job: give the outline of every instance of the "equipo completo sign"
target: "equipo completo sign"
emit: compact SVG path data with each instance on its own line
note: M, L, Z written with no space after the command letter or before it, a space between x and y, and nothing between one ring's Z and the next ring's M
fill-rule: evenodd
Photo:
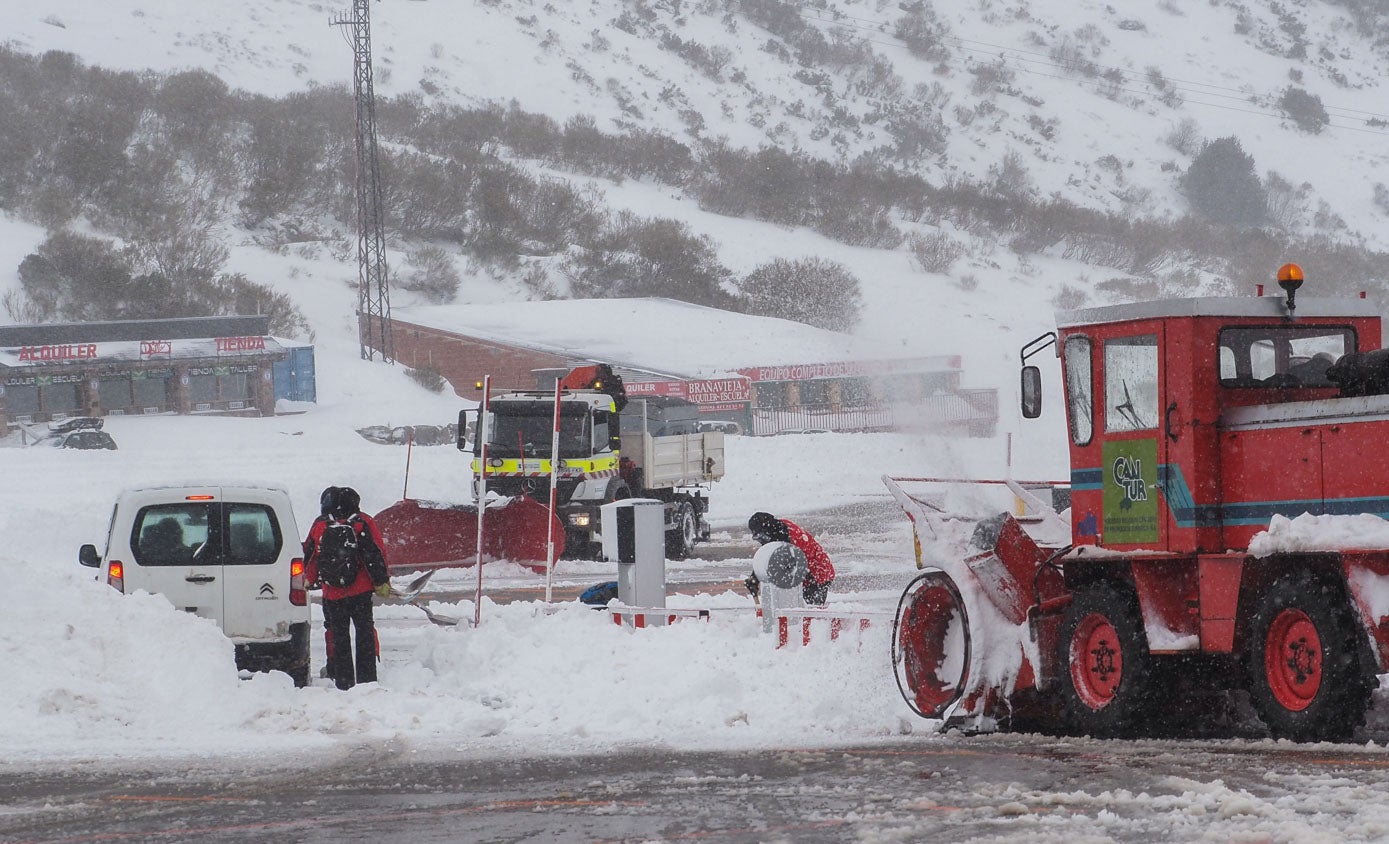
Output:
M631 381L625 383L626 394L633 397L660 396L680 398L705 406L718 404L745 403L752 401L752 384L760 382L778 382L859 377L880 377L902 374L949 372L959 372L962 362L960 356L938 356L894 360L799 364L738 369L738 377L718 379Z
M959 355L877 361L849 361L830 363L796 364L776 366L740 368L736 371L754 382L794 381L933 372L951 372L960 370L962 361Z
M53 344L0 348L0 365L18 366L51 364L58 365L98 361L151 360L241 355L280 351L280 347L273 339L262 336L242 336L198 339L121 341L95 343Z

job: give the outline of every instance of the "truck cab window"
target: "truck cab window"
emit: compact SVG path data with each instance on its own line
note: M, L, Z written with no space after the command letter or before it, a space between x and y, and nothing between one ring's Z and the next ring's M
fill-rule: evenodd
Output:
M1104 341L1105 431L1110 432L1145 430L1155 428L1159 417L1158 406L1159 349L1156 334L1115 338Z
M1221 386L1239 388L1304 388L1335 387L1325 374L1331 365L1343 355L1357 350L1357 339L1354 329L1347 327L1256 326L1223 328L1218 337L1220 378Z
M493 457L548 457L551 452L554 423L553 416L553 404L539 401L503 401L492 402L486 433L489 455ZM591 428L588 406L580 403L562 403L559 446L563 457L586 456L591 453Z
M1067 409L1069 425L1073 442L1077 445L1087 445L1092 439L1094 427L1093 416L1092 344L1090 338L1083 336L1073 336L1066 340L1064 348L1065 385L1067 394Z
M594 453L611 450L610 414L606 411L599 410L594 412L592 441Z

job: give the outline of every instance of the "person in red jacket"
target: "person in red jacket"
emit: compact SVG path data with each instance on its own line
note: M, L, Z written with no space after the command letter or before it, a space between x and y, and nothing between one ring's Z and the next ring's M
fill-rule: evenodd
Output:
M389 582L380 531L371 517L359 511L360 497L351 487L328 487L321 496L322 513L314 522L304 543L307 581L312 585L319 584L319 554L324 533L333 522L346 523L352 526L360 553L355 578L344 587L322 582L325 634L329 648L329 674L339 689L349 689L358 682L375 682L377 678L376 661L377 652L372 603L373 594L389 595ZM349 628L355 633L355 661L353 643Z
M787 519L780 519L767 512L757 512L750 517L748 526L755 540L764 545L776 541L788 542L801 550L806 555L809 571L802 585L803 599L808 605L823 606L826 602L829 589L835 577L835 569L828 555L809 532ZM744 581L749 591L756 598L760 591L760 582L754 573Z

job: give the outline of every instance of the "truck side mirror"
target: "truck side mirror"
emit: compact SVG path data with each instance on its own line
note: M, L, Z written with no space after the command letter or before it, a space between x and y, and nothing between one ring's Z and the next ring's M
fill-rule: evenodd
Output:
M607 419L609 426L609 441L608 445L611 450L620 451L621 447L621 417L620 413L607 413Z
M457 428L457 439L456 446L461 451L471 451L468 435L471 426L475 426L475 419L478 411L465 409L459 412Z
M1021 409L1023 417L1029 419L1035 419L1041 415L1042 405L1042 390L1040 369L1036 366L1028 365L1021 369Z
M98 568L101 566L101 559L94 545L90 544L83 544L79 550L79 563L85 567Z

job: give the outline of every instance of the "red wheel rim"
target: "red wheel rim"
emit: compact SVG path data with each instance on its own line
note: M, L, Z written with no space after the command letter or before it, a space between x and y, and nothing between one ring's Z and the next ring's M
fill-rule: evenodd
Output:
M1273 697L1287 711L1302 711L1309 706L1318 693L1322 676L1322 648L1316 626L1306 613L1298 609L1290 608L1282 611L1274 618L1267 636L1264 653L1265 674Z
M1095 710L1101 709L1113 701L1122 679L1123 660L1117 630L1103 614L1091 613L1081 619L1072 638L1070 652L1070 674L1074 688L1080 700L1088 707Z
M968 666L967 651L962 663L959 654L950 655L945 648L952 624L964 623L958 601L951 589L937 585L929 585L917 592L903 619L899 632L906 680L918 710L927 717L938 717L960 696Z

